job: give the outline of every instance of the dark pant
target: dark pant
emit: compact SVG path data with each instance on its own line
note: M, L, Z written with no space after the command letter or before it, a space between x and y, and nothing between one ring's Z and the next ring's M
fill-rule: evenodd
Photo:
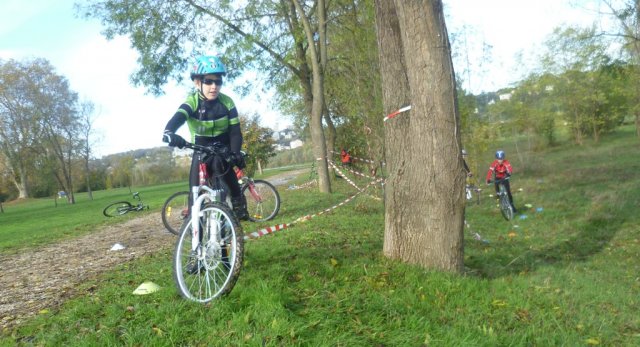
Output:
M514 207L515 209L515 205L514 205L512 196L510 188L510 184L509 180L504 180L500 182L500 183L504 185L510 202L513 208ZM496 193L499 193L499 180L496 180L495 187Z
M238 182L238 180L234 171L230 164L226 163L225 168L226 169L222 177L221 177L226 184L230 191L231 198L239 198L241 195L241 188ZM193 203L194 198L191 193L191 187L199 185L199 159L196 153L192 158L189 181L189 210ZM213 175L218 175L222 174L222 172L214 172Z

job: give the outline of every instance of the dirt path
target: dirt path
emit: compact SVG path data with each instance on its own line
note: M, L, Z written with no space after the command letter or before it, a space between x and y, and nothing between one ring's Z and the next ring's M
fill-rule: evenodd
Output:
M107 227L87 235L18 254L0 257L0 268L2 272L0 282L0 329L4 330L20 324L24 319L35 315L43 309L57 306L73 294L76 285L94 277L98 274L120 264L166 247L174 247L175 236L165 230L159 214L153 213L121 224ZM111 248L117 243L123 245L125 249L111 251Z
M116 225L108 226L87 235L74 239L67 240L18 254L0 256L0 331L6 332L19 325L26 319L35 315L45 308L49 309L57 307L68 298L75 295L74 290L76 286L117 265L165 248L173 248L176 237L165 230L158 213L154 213ZM289 180L309 170L303 169L284 173L267 179L282 190L287 185ZM125 249L114 251L110 250L117 243L123 245Z

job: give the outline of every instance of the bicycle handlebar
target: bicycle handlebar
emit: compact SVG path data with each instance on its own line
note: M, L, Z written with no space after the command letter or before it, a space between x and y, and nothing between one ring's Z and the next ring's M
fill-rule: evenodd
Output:
M492 181L491 180L488 182L493 183L491 182L495 183L499 183L498 184L508 180L510 180L511 175L509 175L504 178L500 179L496 179Z
M186 142L183 148L187 148L202 152L209 154L217 155L227 157L231 154L227 146L219 143L215 143L210 146L205 146L192 143ZM250 155L244 151L240 151L243 157L247 157ZM229 158L224 158L227 159Z

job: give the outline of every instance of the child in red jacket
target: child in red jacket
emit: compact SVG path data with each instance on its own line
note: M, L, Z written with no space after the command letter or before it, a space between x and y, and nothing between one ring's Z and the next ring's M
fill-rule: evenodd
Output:
M510 202L515 214L516 210L511 193L509 180L505 179L511 176L513 170L509 161L505 159L505 152L501 150L498 150L495 155L495 159L492 163L487 173L486 179L486 183L490 184L492 180L495 184L495 189L497 194L499 191L499 187L498 182L502 181L506 189L508 196Z

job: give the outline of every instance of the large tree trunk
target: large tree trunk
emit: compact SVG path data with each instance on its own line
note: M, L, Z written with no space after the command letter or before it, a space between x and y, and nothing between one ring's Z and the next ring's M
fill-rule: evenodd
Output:
M385 193L385 225L384 254L389 257L429 268L450 271L463 271L464 177L461 154L458 113L455 98L455 83L441 1L398 0L394 2L385 0L376 0L376 21L383 91L384 110L386 114L411 104L411 110L385 122L385 156L387 163L388 176Z
M317 41L317 45L309 45L308 50L311 66L311 76L310 91L309 88L308 79L303 80L303 88L305 91L305 104L311 115L309 124L312 142L313 152L317 165L318 180L319 191L325 193L331 193L331 183L329 177L325 137L322 125L322 120L324 104L324 87L323 83L324 71L324 66L321 60L323 53L326 48L326 42L322 39L325 35L326 26L324 25L326 12L325 2L322 0L318 0L316 9L319 20L322 24L319 28L321 40ZM309 20L306 16L303 8L298 0L292 0L296 10L300 16L307 42L314 42L314 32Z
M25 168L20 167L18 170L18 175L20 179L16 179L15 174L11 176L13 181L14 185L18 191L18 199L25 199L29 197L29 190L28 179Z

